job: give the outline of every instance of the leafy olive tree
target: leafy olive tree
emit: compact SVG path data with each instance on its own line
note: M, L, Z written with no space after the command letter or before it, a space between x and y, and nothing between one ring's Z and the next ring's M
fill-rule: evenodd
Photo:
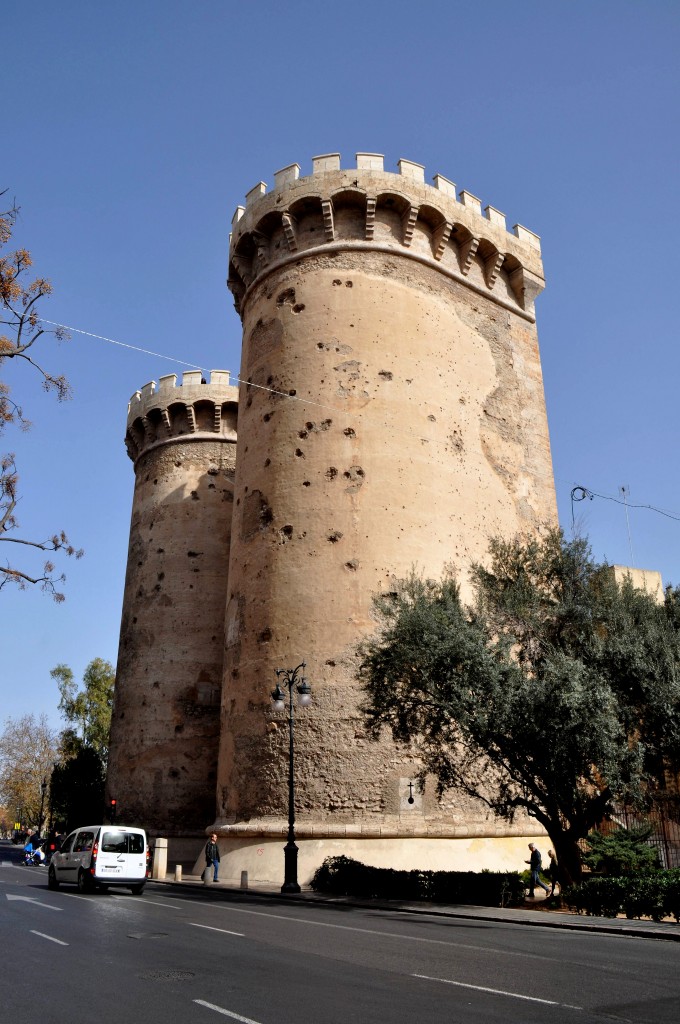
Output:
M66 339L67 333L61 328L49 331L38 315L38 302L51 293L51 284L44 278L26 279L33 262L27 249L20 248L0 256L0 369L11 360L28 365L40 375L44 390L54 392L60 401L70 398L70 387L65 377L52 375L36 360L36 345L43 336L51 334L58 340ZM51 554L57 552L79 558L83 550L76 550L62 530L42 539L30 539L18 534L19 477L14 453L0 455L0 542L5 550L7 544L13 545L12 551L16 553L23 547ZM57 589L66 577L56 574L54 562L48 557L36 573L23 564L20 568L9 555L0 566L0 589L12 582L23 590L29 585L38 585L53 596L56 601L63 601L64 595ZM13 398L9 385L0 378L0 434L9 423L26 430L31 426L21 407ZM2 211L0 206L0 250L9 242L19 209L13 204Z
M473 608L465 607L451 572L438 582L410 575L394 593L374 599L381 628L360 645L358 674L365 687L365 713L373 734L388 726L397 741L413 743L422 764L422 777L431 772L440 790L457 789L485 803L501 819L512 820L519 810L533 816L547 831L557 855L563 882L575 881L582 875L579 842L604 818L614 801L642 806L664 782L664 771L680 763L680 590L669 589L662 605L627 581L620 586L607 566L596 563L585 540L567 541L555 531L541 541L492 542L489 567L474 565L472 575L476 598Z

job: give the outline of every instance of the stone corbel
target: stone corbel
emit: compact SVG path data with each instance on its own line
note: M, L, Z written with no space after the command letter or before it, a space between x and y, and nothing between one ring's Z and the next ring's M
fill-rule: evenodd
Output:
M139 447L129 433L125 436L125 444L128 456L134 462L140 451Z
M372 241L374 237L376 209L376 199L368 197L366 207L366 216L365 239L368 241Z
M239 275L247 287L252 281L254 277L252 266L252 260L246 257L236 255L232 256L232 261Z
M222 408L220 403L216 401L214 409L213 425L213 429L215 433L220 433L221 428Z
M435 260L440 261L442 258L453 228L452 222L444 222L437 227L433 233L432 240L432 246L433 256Z
M412 240L419 207L415 206L409 206L402 216L402 244L406 247L410 247Z
M270 260L270 254L269 247L270 241L268 237L259 232L253 232L252 236L256 249L256 257L259 267L266 267Z
M147 416L142 416L142 422L144 430L144 438L146 444L152 444L156 439L156 434L153 426Z
M520 265L513 270L509 275L510 284L519 304L527 313L534 315L534 304L536 297L544 290L545 281L541 278Z
M322 200L321 205L324 224L324 229L326 242L333 242L335 237L334 229L333 206L331 200Z
M196 419L195 415L195 411L193 405L186 405L185 407L189 426L191 433L195 433L197 429Z
M459 257L461 272L464 276L467 276L480 243L480 239L472 235L468 240L460 245L459 250Z
M282 225L286 241L289 251L293 252L297 251L296 226L295 220L290 213L284 212L282 215Z
M165 429L167 437L170 437L172 431L170 418L167 409L161 409L161 419Z
M495 253L484 261L484 274L487 285L489 289L493 288L496 281L502 265L506 256L502 253Z
M241 305L245 294L246 288L242 280L238 277L231 275L227 281L227 285L233 296L234 300L234 306L237 312L240 313Z

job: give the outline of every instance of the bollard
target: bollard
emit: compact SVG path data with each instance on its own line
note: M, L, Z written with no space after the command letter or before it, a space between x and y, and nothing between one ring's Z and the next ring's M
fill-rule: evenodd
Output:
M203 884L208 885L212 884L213 873L214 873L212 864L208 864L205 868L203 874Z
M182 880L183 869L181 864L177 864L175 867L175 871L174 878L176 882L181 882Z
M248 889L248 871L244 869L241 873L241 881L240 885L241 889Z
M167 852L168 842L167 838L157 838L155 844L153 858L152 879L164 879L167 871Z

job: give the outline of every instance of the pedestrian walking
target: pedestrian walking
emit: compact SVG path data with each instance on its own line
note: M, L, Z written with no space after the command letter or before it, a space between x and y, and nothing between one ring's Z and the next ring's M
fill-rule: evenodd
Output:
M220 857L219 848L217 842L217 833L212 833L209 840L205 846L206 872L212 867L214 871L213 881L218 882L218 876Z
M555 887L558 880L558 864L554 850L550 849L548 850L549 866L546 873L549 878L551 883L551 887L549 895L553 896L555 892Z
M550 892L549 887L542 882L540 878L542 859L540 852L532 842L528 844L530 852L530 859L524 862L530 867L529 897L533 898L535 894L535 886L537 885L543 889L547 895Z

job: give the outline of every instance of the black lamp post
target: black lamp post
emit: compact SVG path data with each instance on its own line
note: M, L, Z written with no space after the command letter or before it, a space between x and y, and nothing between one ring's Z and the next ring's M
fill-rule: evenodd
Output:
M275 710L285 710L285 693L281 686L280 679L288 690L289 700L289 786L288 815L288 833L287 842L284 848L284 883L281 888L281 893L297 893L301 891L297 876L298 847L295 842L295 801L294 778L294 730L293 689L296 689L298 706L305 707L311 702L311 689L306 679L299 676L307 664L303 662L294 669L276 669L277 684L271 695Z
M41 800L38 827L38 835L41 836L42 834L43 819L45 795L47 790L47 779L45 776L40 784L41 794Z

